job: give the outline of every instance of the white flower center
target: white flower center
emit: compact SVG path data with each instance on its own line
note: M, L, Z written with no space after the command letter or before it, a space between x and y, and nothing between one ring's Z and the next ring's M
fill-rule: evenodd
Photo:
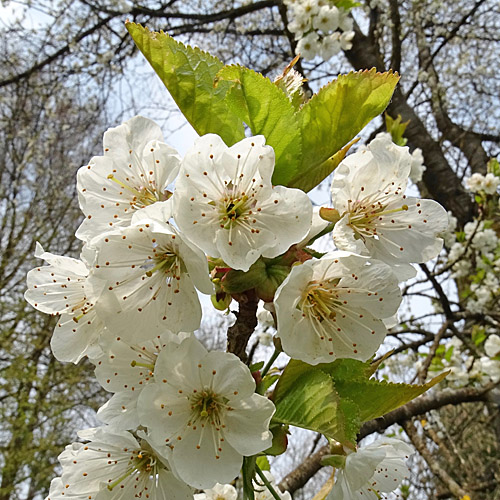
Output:
M398 188L394 194L389 189L384 193L376 193L354 201L349 200L348 204L349 220L349 226L354 230L357 235L363 239L367 237L377 237L377 226L384 216L395 214L408 210L408 205L403 203L400 208L387 210L386 208L389 202L393 200L395 195L399 194ZM365 190L362 186L361 191ZM392 219L391 222L396 223Z
M321 341L330 344L329 355L334 355L332 343L340 341L350 348L355 347L343 333L341 325L341 320L348 317L350 321L356 323L360 329L375 333L360 320L364 315L352 309L349 305L349 296L353 291L366 293L370 295L378 295L378 291L373 293L368 290L338 287L341 278L332 278L319 281L311 281L306 288L298 305L303 317L309 321L314 331ZM357 275L351 274L354 279L358 279ZM353 353L358 353L355 348Z
M130 476L136 474L139 476L144 476L147 480L151 475L155 476L157 473L157 461L155 455L148 451L142 450L131 450L127 469L124 474L107 485L107 489L111 491ZM139 477L137 479L139 482Z
M94 305L93 303L89 302L86 296L83 296L79 302L72 306L70 310L69 309L69 314L74 314L73 318L72 318L75 323L78 323L85 315L91 311Z
M194 423L200 420L211 424L219 428L222 424L227 407L222 397L218 395L212 390L207 388L200 392L196 392L190 397L191 409L192 410L190 423Z
M252 226L257 222L254 216L254 211L258 211L256 208L257 202L254 197L250 197L244 193L239 193L227 196L218 202L218 215L221 228L231 231L235 226L239 226L244 229L253 233L259 233L259 230Z
M179 256L170 249L163 249L159 251L155 248L153 248L154 257L148 262L147 266L151 266L153 267L146 272L147 277L151 277L153 273L157 271L171 276L169 277L179 280L183 263Z
M314 326L316 332L322 341L326 339L332 341L329 333L333 328L337 329L336 322L337 312L341 309L342 303L339 292L336 287L340 279L325 280L321 282L311 281L303 294L301 302L299 304L299 308L302 312L303 316L310 320Z
M131 207L137 210L153 204L160 201L166 201L171 195L171 193L167 191L162 191L158 189L154 180L149 180L147 184L133 185L127 177L125 181L118 179L115 175L111 174L107 178L115 182L122 188L126 190L133 195L130 201Z

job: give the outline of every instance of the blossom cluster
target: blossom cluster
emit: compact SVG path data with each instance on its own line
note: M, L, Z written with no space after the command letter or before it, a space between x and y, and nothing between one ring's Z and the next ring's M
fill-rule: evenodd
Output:
M323 60L328 60L342 50L350 50L352 46L351 42L354 36L352 19L348 17L349 11L335 5L335 3L324 0L285 0L288 14L291 19L287 27L290 32L294 34L295 38L298 42L296 48L296 54L300 54L305 60L312 60L319 55Z
M445 345L441 362L443 367L450 370L450 374L446 377L449 384L460 387L466 386L470 384L475 385L483 385L490 382L498 383L500 380L500 337L495 334L490 334L484 343L484 355L477 357L470 355L465 355L465 347L460 339L456 337L451 338Z
M460 289L459 300L467 311L476 317L484 317L487 323L478 322L472 329L472 340L477 352L472 353L469 346L457 337L452 337L447 343L440 346L434 358L431 367L437 370L449 369L450 373L447 377L447 382L454 386L481 385L491 382L497 383L500 379L500 338L495 333L498 329L499 320L495 313L497 303L500 296L500 282L498 277L500 270L500 241L495 221L498 212L499 200L497 189L500 183L496 161L492 160L488 165L489 172L485 175L476 173L465 179L465 186L473 195L480 208L480 215L464 225L463 230L457 230L457 220L451 216L448 232L444 236L448 250L447 257L441 264L440 272L451 270L451 277L458 281Z
M199 293L239 299L252 285L236 293L228 292L233 272L252 277L270 259L280 270L265 291L254 290L266 303L285 354L313 365L345 357L365 361L374 356L397 312L401 299L399 283L416 273L411 264L431 260L441 251L442 241L437 235L447 227L447 212L434 201L408 197L405 193L413 159L407 150L381 136L345 159L333 174L332 207L325 210L327 221L334 214L333 240L338 250L316 258L306 244L328 225L313 211L311 201L302 190L273 185L274 152L262 136L248 137L228 148L217 134L201 136L183 158L164 142L160 128L147 118L136 117L104 134L104 155L94 157L77 172L78 201L85 217L76 234L83 244L80 259L51 254L38 245L36 255L48 264L29 271L26 300L42 312L59 316L50 345L57 360L76 363L87 356L95 366L97 381L113 395L97 414L104 426L80 432L83 443L70 444L59 457L63 474L52 482L49 499L192 498L196 489L216 490L238 477L244 458L257 455L270 447L273 439L269 427L275 408L270 399L256 392L255 380L247 366L231 352L208 351L194 335L203 318ZM372 483L382 459L389 455L380 451L366 480ZM256 477L254 489L268 499L268 493ZM352 490L370 495L363 483ZM263 484L274 490L274 479L269 477Z
M464 298L468 308L471 312L484 314L493 309L500 295L500 281L498 277L500 273L500 241L495 224L496 211L498 210L499 196L496 190L500 184L500 177L490 172L485 175L475 174L465 180L465 184L471 193L476 193L477 201L482 205L481 216L465 224L463 231L455 232L449 240L450 248L446 265L452 269L452 276L456 279L471 278L467 293Z
M500 178L490 172L485 175L479 173L475 173L470 177L466 179L465 183L468 189L473 193L478 193L483 192L491 195L496 194L498 186L500 185Z

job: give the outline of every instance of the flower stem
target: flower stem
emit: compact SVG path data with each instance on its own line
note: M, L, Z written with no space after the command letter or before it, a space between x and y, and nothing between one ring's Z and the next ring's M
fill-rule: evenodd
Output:
M262 379L265 376L281 352L275 349L271 357L267 363L262 370L261 375Z
M254 465L257 473L272 496L277 500L282 500L281 498L274 488L268 480L263 472L258 465Z

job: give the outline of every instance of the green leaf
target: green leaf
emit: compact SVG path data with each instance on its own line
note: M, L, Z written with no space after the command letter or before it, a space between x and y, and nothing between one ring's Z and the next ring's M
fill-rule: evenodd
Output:
M244 127L241 119L232 112L225 99L230 84L222 81L215 89L214 84L215 75L224 65L219 59L199 49L184 45L163 32L152 32L138 24L128 22L126 26L134 41L167 88L184 115L189 122L200 135L215 133L222 137L225 143L229 146L244 138Z
M314 188L334 170L341 162L345 157L352 145L359 141L359 138L355 138L326 161L305 171L303 170L290 181L288 182L287 186L301 189L307 192Z
M262 369L265 363L264 361L260 361L262 362L255 363L249 366L249 371L252 373L258 371Z
M399 146L405 146L407 142L407 138L404 138L404 134L407 127L411 120L405 122L401 122L402 118L400 114L398 116L395 120L387 113L385 113L385 122L387 130L391 135L393 142Z
M253 135L261 134L265 136L267 144L273 147L276 159L273 177L273 184L287 185L288 181L298 172L301 156L301 138L294 107L283 91L267 78L262 75L242 66L233 65L225 67L218 72L215 81L216 87L224 83L231 86L226 96L226 102L234 114L244 121L249 127Z
M478 326L479 325L474 325L472 329L472 340L476 346L478 346L483 343L486 339L487 338L486 334L485 329Z
M448 350L447 348L444 358L448 363L452 360L451 359L454 351L454 347L453 344Z
M358 360L345 358L346 359L338 359L331 363L315 365L317 368L328 374L334 381L341 380L348 380L361 378L364 379L368 379L374 373L374 369L369 362L363 362Z
M288 365L283 374L274 393L274 400L276 411L272 421L291 425L319 432L342 443L354 445L359 428L358 407L347 398L341 400L335 389L332 379L322 371L303 363L292 366Z
M279 375L275 374L267 374L263 379L261 383L259 384L258 391L259 394L265 394L266 391L279 379Z
M373 69L338 76L338 79L326 85L301 108L297 114L299 124L302 134L302 162L300 166L300 174L306 179L309 172L314 171L319 166L331 158L374 118L384 111L388 104L399 79L398 75L391 72L378 73ZM331 170L325 168L321 170L326 177ZM303 189L299 182L295 182L294 186ZM322 175L317 175L316 181Z
M258 456L256 460L256 464L261 470L270 471L270 465L268 460L266 456Z
M363 3L352 0L334 0L334 3L336 7L342 8L347 11L355 7L362 5L362 4Z
M449 372L444 372L425 384L421 385L397 384L372 379L368 380L357 379L351 380L345 379L339 380L335 380L335 385L339 395L350 399L359 405L359 415L362 422L377 418L393 410L398 408L422 394L445 378Z
M277 410L273 420L317 431L342 443L353 443L362 422L379 417L409 402L425 392L443 379L449 372L442 373L426 384L422 385L395 384L370 378L375 368L370 363L351 359L340 359L331 363L312 366L297 360L291 360L285 369L274 391L273 398Z
M500 177L500 166L499 162L496 158L492 158L488 161L487 166L487 171L493 173L495 176Z

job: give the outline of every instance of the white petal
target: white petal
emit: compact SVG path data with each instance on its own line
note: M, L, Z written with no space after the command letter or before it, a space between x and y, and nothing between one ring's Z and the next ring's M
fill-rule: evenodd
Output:
M196 488L211 488L216 482L223 483L229 483L239 474L243 459L242 455L234 450L227 442L223 443L218 450L215 446L216 437L211 434L213 428L209 427L202 436L199 430L187 432L175 445L173 452L173 461L180 477L187 483Z
M116 394L101 407L99 409L97 413L97 418L102 422L112 426L117 430L135 430L140 424L137 408L138 397L140 392L136 394L132 392L120 392Z
M270 447L272 443L272 435L269 429L269 425L271 418L275 411L274 405L269 399L254 393L251 397L242 400L238 402L230 402L235 411L228 412L226 416L226 424L225 437L234 449L245 456L250 456L258 453Z
M211 386L216 393L229 399L232 405L232 399L248 398L255 392L255 382L247 366L243 363L234 355L230 353L216 351L212 351L207 354L200 363L201 364L200 373L201 380L211 381Z
M104 328L104 324L97 316L93 309L75 323L73 316L63 314L55 326L51 342L51 348L54 355L59 361L78 363L82 357L87 355L94 356L101 350L97 348L97 342Z

